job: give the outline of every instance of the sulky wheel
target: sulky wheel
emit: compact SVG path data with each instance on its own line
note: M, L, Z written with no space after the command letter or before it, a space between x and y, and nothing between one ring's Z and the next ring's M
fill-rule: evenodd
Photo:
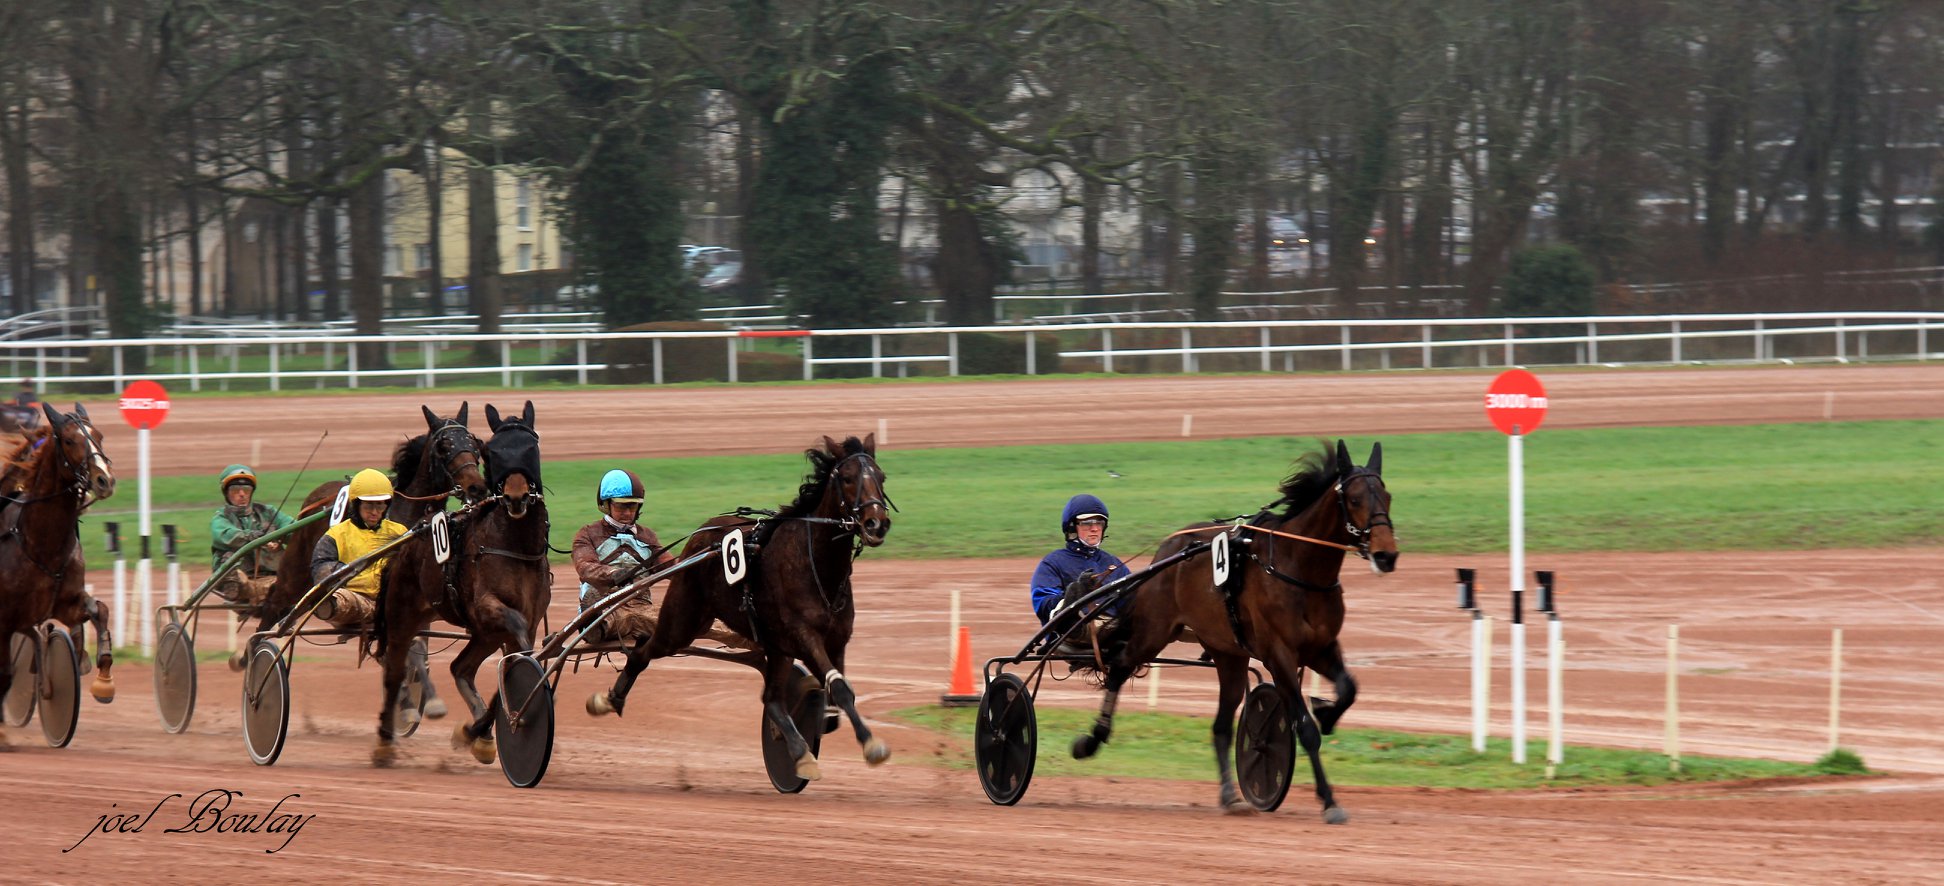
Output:
M806 743L812 756L819 755L821 738L825 731L826 696L821 684L801 663L793 665L794 671L786 707L797 730ZM790 756L785 736L764 714L760 723L763 758L769 778L777 791L787 794L800 793L810 782L796 775L796 760Z
M403 724L396 734L401 740L414 734L422 723L426 697L426 686L429 678L427 645L425 638L421 637L414 640L409 653L405 679L393 720L394 724Z
M1259 811L1272 812L1281 805L1289 789L1296 755L1296 739L1288 699L1271 683L1260 683L1247 694L1242 705L1235 745L1235 765L1240 788L1246 800Z
M42 665L38 706L44 736L51 747L62 748L71 743L77 724L81 689L80 662L72 637L62 628L56 627L49 630L41 661Z
M243 680L242 696L242 715L244 736L252 761L259 765L267 766L275 763L283 748L287 735L289 715L289 688L288 669L276 645L267 642L255 646L249 657Z
M180 623L171 623L164 626L159 635L154 655L154 686L158 713L164 729L171 734L180 734L187 730L193 717L197 687L197 672L193 641Z
M12 635L8 653L10 658L12 678L4 699L4 724L17 728L26 726L32 719L36 705L38 670L36 666L38 645L34 636L26 633L16 633Z
M554 694L545 670L537 660L526 654L514 654L506 658L501 667L501 684L498 697L494 703L494 737L503 774L514 787L533 788L544 776L550 760L554 735Z
M1014 805L1023 795L1032 777L1037 753L1037 727L1032 698L1021 679L1011 674L1002 674L987 685L978 710L974 735L975 764L982 788L993 803L1006 806Z

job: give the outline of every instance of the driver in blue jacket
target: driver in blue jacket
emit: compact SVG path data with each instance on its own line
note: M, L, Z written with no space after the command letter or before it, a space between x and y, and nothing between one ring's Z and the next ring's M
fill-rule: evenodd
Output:
M1098 547L1107 535L1108 510L1102 501L1093 495L1082 493L1071 498L1063 510L1061 526L1066 540L1065 546L1047 554L1038 565L1031 580L1031 601L1033 610L1043 624L1053 616L1068 585L1084 573L1092 573L1101 577L1103 583L1129 575L1129 570L1121 560Z

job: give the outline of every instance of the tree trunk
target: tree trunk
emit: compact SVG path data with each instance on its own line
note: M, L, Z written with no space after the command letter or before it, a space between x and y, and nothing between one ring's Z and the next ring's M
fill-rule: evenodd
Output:
M202 315L204 308L204 279L202 233L204 222L200 207L200 187L195 182L199 175L196 128L196 117L193 108L185 116L185 131L187 143L186 155L190 184L182 190L187 218L190 258L189 289L191 315Z
M492 334L500 332L501 325L499 217L494 171L482 164L476 163L469 166L467 172L467 226L468 257L467 286L470 312L477 316L477 328L480 333ZM491 137L490 124L484 108L476 107L468 116L468 134L475 144L483 144ZM475 352L488 357L496 348L492 343L482 342L475 345ZM584 260L584 244L577 244L577 261Z
M1082 246L1080 258L1081 289L1088 294L1099 294L1105 291L1104 277L1101 269L1101 231L1105 185L1089 177L1081 180L1081 234Z
M350 262L351 267L350 298L356 335L377 336L382 332L383 304L383 274L385 179L384 172L375 172L350 192L348 203ZM387 363L385 349L378 342L358 343L360 368L384 368Z
M13 293L13 313L19 315L35 309L35 257L34 248L35 226L28 149L30 133L26 108L0 107L0 153L4 154L5 177L8 190L8 216L9 278Z
M317 229L316 245L320 284L323 294L320 319L327 322L339 319L342 315L341 293L342 289L340 254L339 203L338 198L324 198L317 202L315 213Z
M427 236L428 240L427 299L429 313L434 316L444 315L444 289L442 273L442 240L443 166L437 141L428 141L424 148L424 182L427 207Z

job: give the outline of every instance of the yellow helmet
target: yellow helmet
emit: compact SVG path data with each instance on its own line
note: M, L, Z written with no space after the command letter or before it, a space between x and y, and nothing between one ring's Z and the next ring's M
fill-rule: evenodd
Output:
M349 485L349 497L362 501L387 501L393 497L393 486L388 477L380 471L368 468L360 471L353 477Z

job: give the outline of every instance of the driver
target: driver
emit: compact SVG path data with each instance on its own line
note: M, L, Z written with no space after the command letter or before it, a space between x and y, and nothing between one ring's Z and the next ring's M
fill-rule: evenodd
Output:
M252 502L257 478L248 466L234 463L223 470L218 485L226 503L211 519L212 568L217 567L249 543L292 524L294 520L274 507ZM231 601L255 604L262 600L275 580L282 544L274 541L259 546L216 585L216 592Z
M349 484L350 509L344 520L330 527L318 541L312 552L310 569L313 583L320 582L338 568L370 553L407 532L406 527L385 517L393 491L392 483L381 471L367 468L357 473ZM382 568L388 557L369 564L331 593L314 611L317 616L339 627L350 627L370 621L375 612Z
M581 581L580 608L584 610L620 587L658 569L672 564L676 558L660 545L654 530L637 523L645 497L643 481L630 470L612 469L604 474L597 486L597 506L602 518L579 529L572 543L572 562ZM644 641L653 633L659 608L645 589L617 607L605 618L606 635L632 647ZM715 623L702 636L731 647L751 648L745 639Z
M1085 574L1098 575L1103 583L1127 576L1130 572L1122 561L1099 547L1107 534L1108 510L1104 503L1094 495L1082 493L1072 497L1063 510L1061 525L1066 541L1065 546L1047 554L1038 565L1031 579L1031 602L1033 610L1043 625L1057 613L1068 586Z

